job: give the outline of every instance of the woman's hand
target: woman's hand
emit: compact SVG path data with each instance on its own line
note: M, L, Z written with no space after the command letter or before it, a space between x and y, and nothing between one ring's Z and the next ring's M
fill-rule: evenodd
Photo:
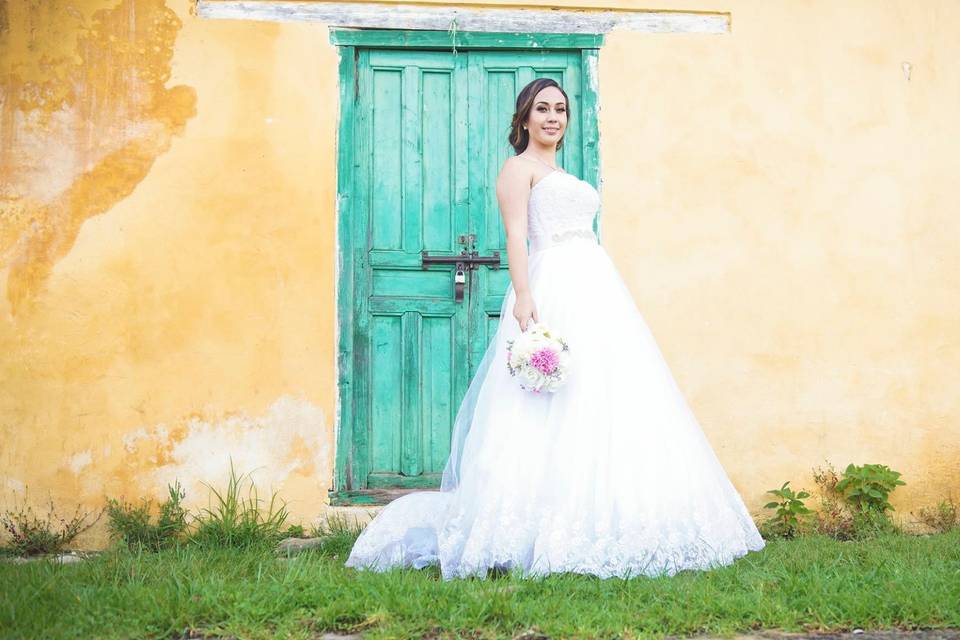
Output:
M539 322L539 316L531 294L529 293L522 293L517 295L513 310L513 315L518 322L522 331L526 331L530 318L535 322Z

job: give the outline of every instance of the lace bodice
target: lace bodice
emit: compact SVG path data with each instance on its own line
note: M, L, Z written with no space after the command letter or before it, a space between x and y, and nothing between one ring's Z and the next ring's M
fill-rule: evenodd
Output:
M530 242L530 251L535 252L571 239L586 239L596 243L597 239L592 228L594 219L599 209L601 200L598 192L591 184L564 171L554 170L541 179L532 187L528 204L528 238Z

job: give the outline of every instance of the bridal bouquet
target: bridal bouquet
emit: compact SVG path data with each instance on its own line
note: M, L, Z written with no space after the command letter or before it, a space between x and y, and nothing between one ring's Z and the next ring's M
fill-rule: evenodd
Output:
M545 326L530 320L526 331L521 333L519 337L507 341L507 365L511 375L518 378L521 388L538 393L543 391L554 392L566 379L569 368L569 347L563 339L555 335Z

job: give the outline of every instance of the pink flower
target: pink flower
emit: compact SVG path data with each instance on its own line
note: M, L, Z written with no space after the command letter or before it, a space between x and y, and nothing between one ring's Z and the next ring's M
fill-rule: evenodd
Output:
M530 357L530 364L535 368L541 372L548 375L554 371L559 366L559 358L555 352L548 348L543 348L533 353Z

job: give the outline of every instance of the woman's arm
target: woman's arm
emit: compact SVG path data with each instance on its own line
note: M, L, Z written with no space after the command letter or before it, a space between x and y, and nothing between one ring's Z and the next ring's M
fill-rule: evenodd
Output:
M531 188L530 181L531 177L527 168L519 164L516 159L510 158L505 163L496 181L496 194L507 237L506 247L510 277L516 297L513 314L520 326L521 330L525 331L530 318L539 323L539 319L529 286L527 246L527 209Z

